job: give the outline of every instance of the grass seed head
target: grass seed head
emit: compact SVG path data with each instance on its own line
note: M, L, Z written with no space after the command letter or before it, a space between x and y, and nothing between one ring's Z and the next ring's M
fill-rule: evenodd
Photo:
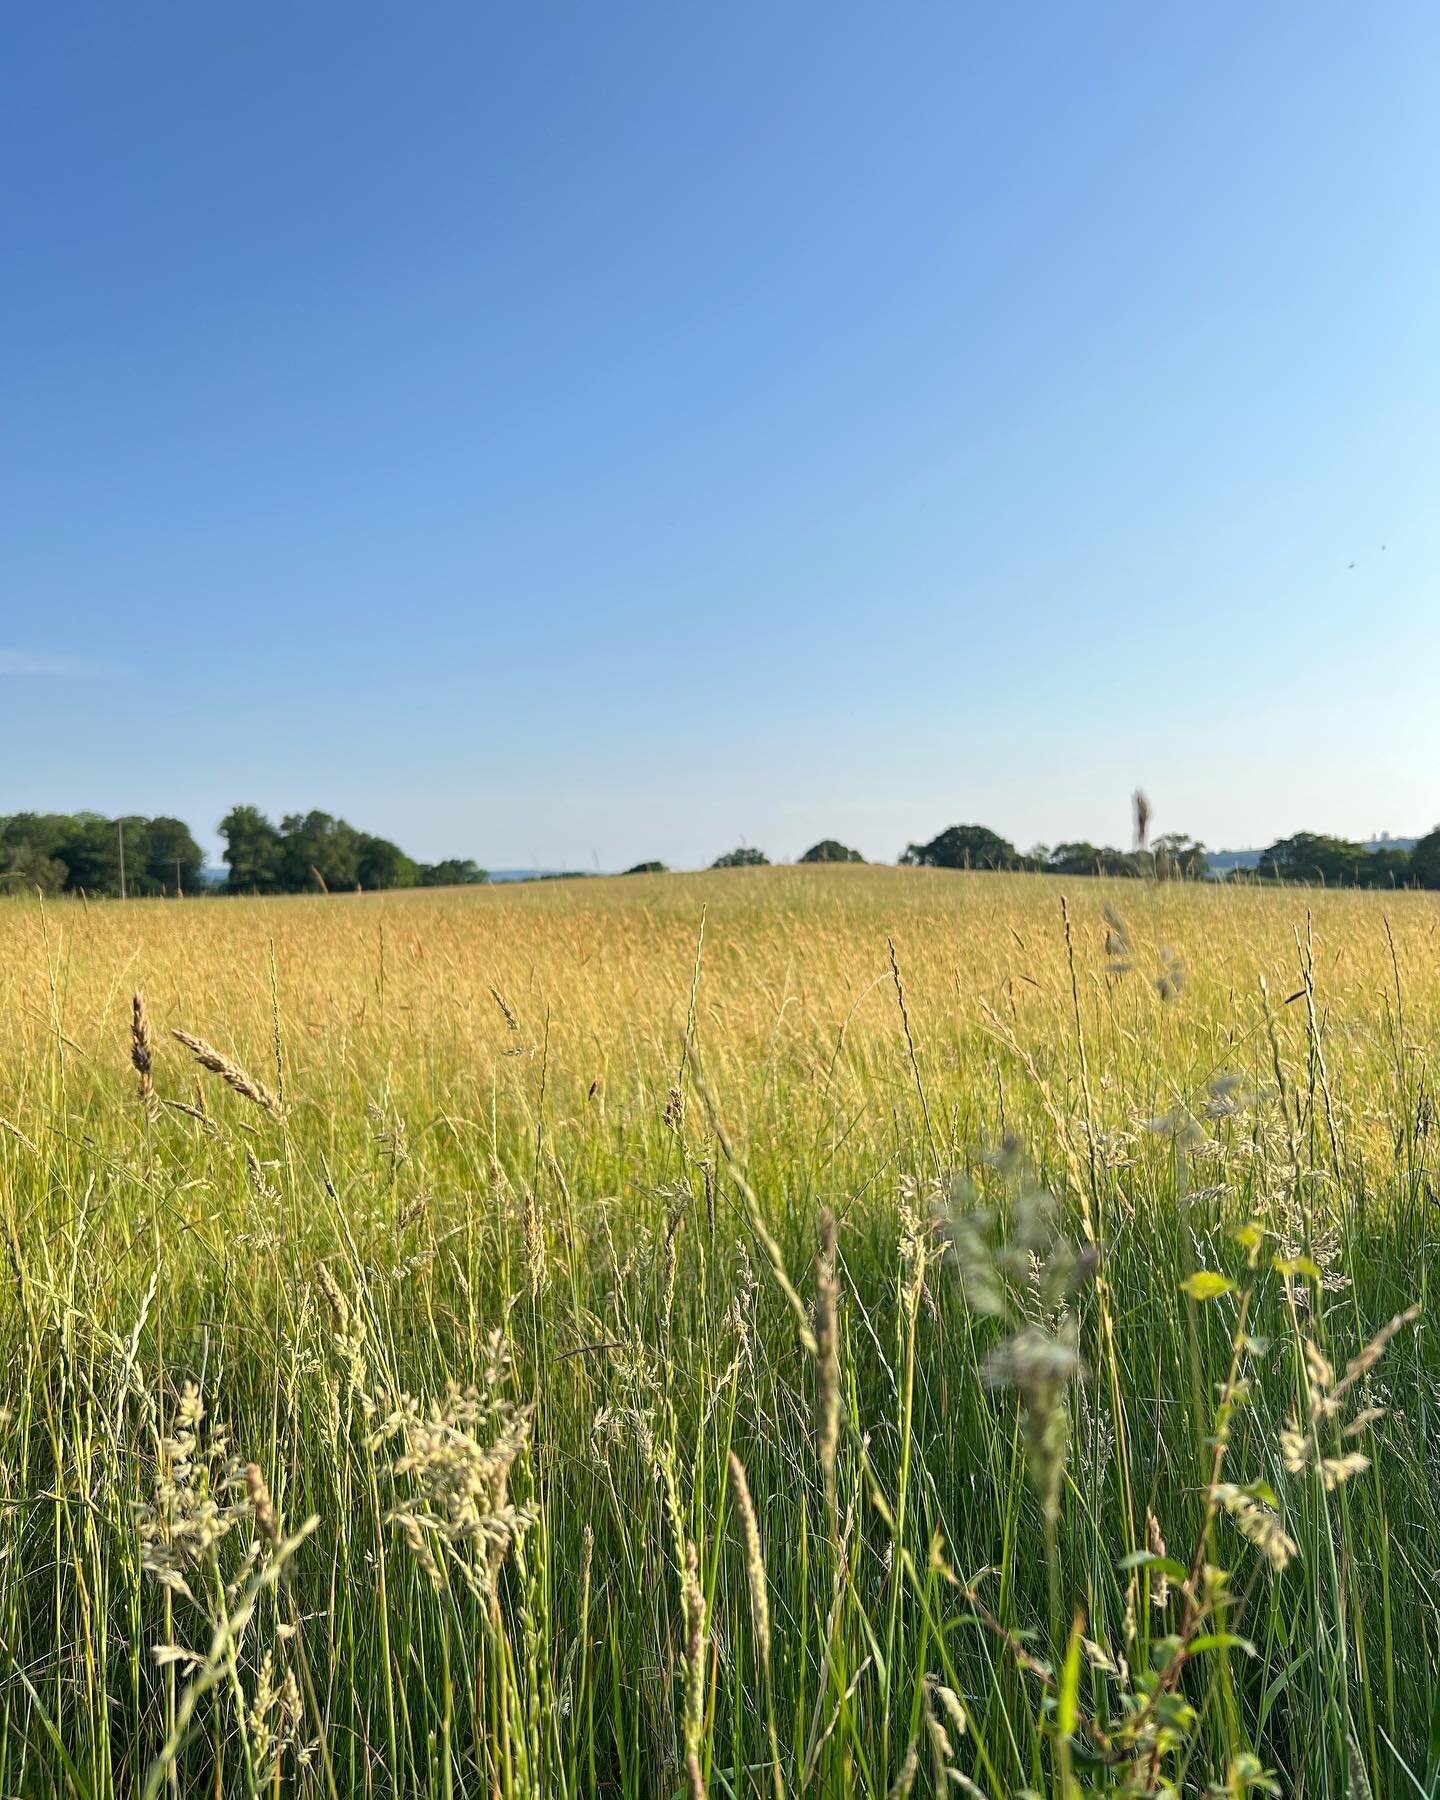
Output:
M1241 1487L1222 1481L1213 1490L1215 1499L1228 1513L1243 1536L1258 1548L1277 1573L1284 1570L1297 1553L1297 1545L1284 1530L1274 1510Z
M817 1349L817 1448L823 1475L832 1540L838 1535L837 1465L841 1412L838 1336L837 1225L834 1215L827 1209L822 1218L821 1247L817 1262L815 1333Z
M220 1077L232 1090L273 1116L280 1116L279 1100L261 1083L251 1077L240 1067L204 1040L178 1028L172 1028L172 1036L189 1050L202 1067Z
M137 1078L138 1095L142 1110L147 1118L153 1120L160 1111L153 1080L153 1040L143 996L137 991L132 995L131 1059Z
M729 1470L741 1532L752 1617L762 1664L768 1667L771 1656L771 1630L768 1588L757 1518L744 1466L732 1449L729 1455Z
M684 1734L687 1774L693 1795L704 1796L705 1790L699 1754L703 1736L705 1663L708 1638L707 1608L699 1577L698 1554L693 1540L686 1540L682 1585L686 1630Z

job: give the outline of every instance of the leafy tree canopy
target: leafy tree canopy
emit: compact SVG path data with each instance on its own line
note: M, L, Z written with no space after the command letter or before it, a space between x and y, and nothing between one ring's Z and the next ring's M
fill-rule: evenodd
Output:
M282 891L280 834L272 822L254 806L240 805L233 808L219 823L218 831L225 843L224 857L228 870L228 886L233 891L267 894Z
M1302 832L1276 842L1263 851L1256 873L1263 879L1333 885L1371 887L1396 885L1415 877L1415 853L1385 846L1373 851L1356 842L1324 834Z
M1418 841L1411 853L1411 876L1420 886L1431 889L1440 888L1440 826L1436 826L1433 830Z
M1162 878L1203 879L1207 872L1206 848L1203 843L1183 833L1166 833L1154 841L1153 854L1155 873Z
M763 852L755 848L742 846L718 857L711 866L716 869L768 866L770 860Z
M1150 859L1147 853L1130 854L1110 847L1099 847L1084 841L1058 844L1051 852L1045 866L1046 871L1066 875L1104 875L1126 877L1150 872Z
M204 884L204 855L186 824L179 819L162 816L146 821L137 847L143 856L143 887L130 890L155 894L166 892L192 893ZM134 878L130 864L130 826L126 823L127 887Z
M347 822L317 809L307 813L287 815L281 820L281 872L285 887L291 892L316 887L335 892L358 885L358 834Z
M827 838L817 843L807 850L799 860L803 863L862 863L866 861L859 851L848 847L836 840Z
M13 848L0 855L0 894L25 891L38 891L46 896L63 892L69 876L67 866L56 857L48 856L42 847L28 841L19 841Z
M357 837L357 883L366 890L391 889L418 885L420 866L391 842L370 834L360 833Z
M1020 859L1013 845L990 829L979 825L956 825L948 828L924 845L911 844L900 860L906 865L952 869L1011 869L1020 866Z
M661 861L652 860L638 863L625 870L623 874L630 875L658 874L669 872L667 866Z
M488 872L478 867L472 859L449 858L434 864L421 865L419 872L419 885L427 887L462 886L483 884L489 881Z
M203 885L204 856L184 822L174 818L132 815L116 820L91 811L71 815L23 813L0 819L0 885L4 891L83 892L99 896L120 895L123 835L124 892L134 896L193 892Z
M254 806L236 806L220 823L230 891L267 893L354 889L379 890L425 885L466 885L489 879L470 859L454 859L422 867L387 839L354 829L347 821L317 810L285 816L278 827Z

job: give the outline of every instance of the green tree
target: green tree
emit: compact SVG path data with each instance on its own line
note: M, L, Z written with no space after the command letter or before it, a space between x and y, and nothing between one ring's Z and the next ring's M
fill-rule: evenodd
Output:
M419 872L419 885L427 887L462 886L488 883L488 871L479 868L472 859L449 858L434 864L421 865Z
M136 848L139 854L133 861L128 832L126 844L127 880L133 865L137 884L134 891L156 893L181 891L192 894L203 885L204 855L186 824L177 818L162 816L143 822L144 828Z
M356 870L358 883L366 890L381 890L411 887L417 884L420 872L418 865L392 842L370 834L360 833L356 837Z
M1440 888L1440 826L1436 826L1430 833L1420 838L1411 853L1410 871L1412 879L1421 886L1428 889Z
M47 854L53 854L56 847L71 828L74 822L69 815L23 812L12 815L0 817L0 854L16 852L23 845Z
M1047 872L1071 876L1133 876L1150 871L1149 853L1130 854L1110 847L1099 847L1084 841L1059 844L1052 850L1045 866Z
M1262 853L1257 871L1261 878L1289 882L1350 886L1371 884L1372 865L1368 863L1368 852L1359 843L1324 834L1302 832L1274 843Z
M647 861L636 864L624 871L625 875L636 875L668 873L667 865L660 861Z
M283 890L281 870L282 850L280 834L270 819L253 806L241 805L232 808L220 822L218 830L225 843L224 858L228 871L227 885L232 892L272 893Z
M1153 849L1155 874L1162 879L1203 879L1207 872L1206 848L1204 844L1182 833L1168 833L1156 838Z
M0 818L0 892L28 892L38 888L47 895L62 892L68 880L68 867L58 855L58 847L71 830L73 822L68 815L20 813Z
M1020 859L1013 845L988 828L978 825L959 825L948 828L924 845L910 844L901 859L903 865L953 869L1012 869L1020 866Z
M825 839L817 843L805 852L799 860L803 863L862 863L866 860L859 851L848 847L834 839Z
M770 860L762 851L749 847L742 846L717 858L710 866L714 869L723 869L768 866Z
M46 895L59 894L65 887L69 873L66 864L58 858L46 855L43 849L28 841L20 841L13 848L0 851L0 894L32 892L37 890Z
M1362 874L1362 885L1373 887L1399 887L1414 883L1413 852L1398 846L1382 845L1368 851Z
M321 885L328 891L341 891L354 888L359 880L359 858L360 836L347 822L320 810L284 816L281 823L280 876L285 890L298 893Z
M66 890L114 896L120 892L119 836L116 822L94 814L76 814L71 821L69 829L56 847L56 854L68 870Z

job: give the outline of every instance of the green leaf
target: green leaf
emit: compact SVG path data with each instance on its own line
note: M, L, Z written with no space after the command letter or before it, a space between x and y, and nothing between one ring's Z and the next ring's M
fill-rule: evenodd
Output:
M1172 1558L1158 1555L1148 1550L1138 1550L1121 1559L1117 1566L1121 1572L1142 1568L1154 1568L1172 1580L1181 1581L1187 1579L1189 1571L1181 1564Z
M1181 1638L1175 1634L1169 1634L1152 1644L1152 1658L1155 1668L1162 1673L1168 1670L1181 1647Z
M1198 1270L1181 1283L1181 1289L1192 1299L1198 1301L1209 1301L1234 1290L1234 1283L1216 1271Z
M1197 1716L1194 1707L1179 1694L1168 1693L1161 1696L1156 1705L1156 1716L1165 1724L1182 1734L1188 1734L1195 1724Z
M1239 1650L1252 1658L1258 1654L1253 1642L1232 1633L1220 1632L1199 1635L1189 1643L1189 1654L1193 1656L1216 1650Z
M1062 1737L1068 1738L1074 1735L1078 1718L1078 1700L1081 1666L1081 1621L1077 1612L1068 1645L1058 1693L1057 1728Z
M1322 1271L1310 1257L1302 1255L1288 1259L1277 1256L1273 1259L1273 1268L1283 1276L1291 1277L1302 1275L1315 1282L1320 1282L1323 1278Z

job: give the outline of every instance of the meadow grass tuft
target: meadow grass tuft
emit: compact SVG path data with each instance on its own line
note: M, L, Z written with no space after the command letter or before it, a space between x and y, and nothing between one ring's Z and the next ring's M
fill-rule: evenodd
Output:
M495 1796L1440 1794L1437 1379L1426 1309L1436 1234L1440 903L1435 898L834 867L445 892L188 903L0 904L0 1207L6 1238L0 1377L0 1795Z

